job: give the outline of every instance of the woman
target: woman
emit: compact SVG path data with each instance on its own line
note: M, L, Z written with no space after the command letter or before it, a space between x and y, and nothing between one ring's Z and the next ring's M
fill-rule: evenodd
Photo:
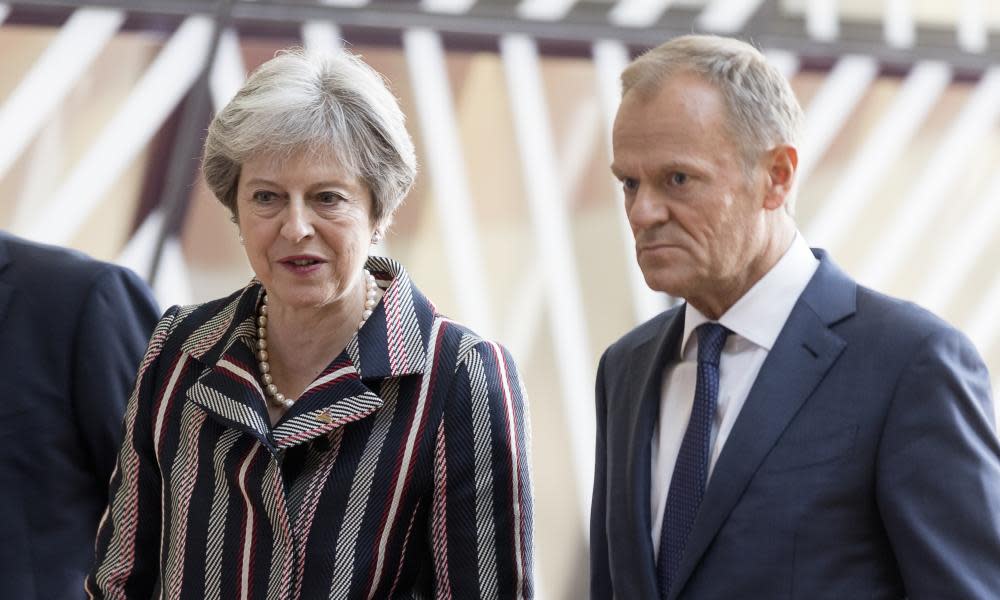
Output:
M169 309L153 333L125 418L126 436L112 480L111 501L97 538L97 563L86 587L93 597L134 598L524 598L532 596L531 490L528 470L526 397L507 351L436 313L396 261L367 255L414 181L415 157L402 113L380 76L354 55L287 52L262 65L209 127L203 169L211 190L232 213L256 279L232 296L198 306Z

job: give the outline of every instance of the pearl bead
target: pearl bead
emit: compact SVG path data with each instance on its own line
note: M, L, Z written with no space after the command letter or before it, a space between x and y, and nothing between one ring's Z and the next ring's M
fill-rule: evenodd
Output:
M259 361L259 369L261 373L261 377L268 400L273 406L287 408L294 404L294 399L287 399L277 388L270 373L269 356L267 350L267 334L268 314L267 295L265 291L262 299L257 320L258 325L256 346L258 350L256 354ZM364 269L364 275L366 287L365 300L361 320L358 326L359 331L373 312L376 303L377 289L377 283L374 277L368 270Z

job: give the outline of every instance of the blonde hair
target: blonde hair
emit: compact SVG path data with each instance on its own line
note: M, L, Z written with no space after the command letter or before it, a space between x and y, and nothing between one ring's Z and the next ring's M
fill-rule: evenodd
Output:
M720 92L728 112L728 119L735 140L741 150L747 167L752 166L762 153L780 144L797 145L804 118L803 111L787 79L754 47L736 39L707 35L685 35L671 40L645 53L633 61L621 75L623 95L634 89L641 92L654 92L668 77L679 72L691 72L703 78ZM790 195L784 204L789 214L794 213L794 195Z

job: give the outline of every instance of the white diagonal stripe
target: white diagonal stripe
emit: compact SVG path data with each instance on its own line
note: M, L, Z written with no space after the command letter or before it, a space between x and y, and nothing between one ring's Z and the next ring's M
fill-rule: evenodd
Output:
M601 40L594 43L593 52L599 98L602 109L609 157L614 157L611 145L613 123L620 101L620 74L629 63L629 56L626 47L619 41ZM652 291L647 285L635 259L634 238L624 208L624 197L620 186L616 185L614 198L620 235L624 246L624 260L630 288L634 322L638 324L647 320L665 309L669 303L669 296Z
M209 84L214 108L216 112L221 111L232 99L243 85L246 78L246 70L241 53L239 40L236 31L230 27L222 32L212 66L209 79Z
M987 71L963 107L925 168L920 170L910 193L894 219L890 222L870 256L860 279L867 284L881 285L896 269L909 253L913 244L917 241L937 212L949 198L948 188L964 171L963 166L985 136L992 132L1000 115L1000 67L994 67Z
M674 0L619 0L608 14L609 21L616 25L632 27L648 27L656 23Z
M840 59L828 75L807 108L801 147L799 153L799 164L797 176L800 185L807 181L811 172L821 159L838 132L840 132L878 73L878 64L872 57L857 55L847 55Z
M481 254L477 224L471 208L472 204L445 61L445 53L439 34L425 29L411 29L403 33L403 43L411 78L433 191L432 195L442 227L448 268L459 313L459 319L486 336L494 335L490 297L484 275L486 271Z
M863 144L847 166L831 191L824 200L818 213L809 224L806 237L811 243L832 250L842 243L866 205L880 178L902 153L950 82L952 73L948 64L936 62L920 62L913 68L875 128L869 132Z
M538 53L534 41L522 35L508 35L501 38L500 44L527 196L538 251L546 270L545 282L553 338L560 340L556 355L562 391L563 411L569 422L577 495L584 515L589 514L589 500L591 491L593 444L595 428L593 413L587 399L593 397L590 387L593 377L586 321L583 315L582 300L568 223L564 191L552 174L558 172L542 83Z
M774 48L769 48L762 51L768 62L775 66L778 70L786 79L791 80L798 72L801 66L801 62L797 54L786 50Z
M517 8L517 12L520 18L547 21L557 21L564 18L569 12L578 0L522 0Z
M477 546L481 552L477 557L478 577L481 598L495 597L497 582L497 567L495 529L492 498L494 498L492 464L492 422L489 415L489 399L485 371L481 354L477 352L462 353L462 362L468 370L472 418L474 447L473 446L475 487L478 491L475 497L475 507Z
M347 504L343 514L338 535L338 542L334 559L334 577L329 592L329 598L342 598L349 594L352 580L355 574L354 566L357 543L374 479L377 466L390 428L396 416L399 383L399 379L387 379L379 393L384 401L383 409L379 411L368 437L354 473Z
M834 41L839 35L839 19L836 0L808 0L805 5L806 11L806 28L810 37L822 41Z
M700 14L697 20L699 27L711 32L724 33L734 33L743 29L749 20L756 12L764 0L710 0L705 8Z
M34 240L65 245L69 243L82 224L99 204L108 189L150 140L198 76L208 52L214 25L209 17L197 15L187 18L173 35L135 87L123 105L58 190L49 204L38 219L16 228L22 231L24 236Z
M957 37L959 46L967 52L982 53L988 48L988 38L987 21L985 17L985 0L961 0L957 23Z
M916 33L910 0L885 0L885 11L883 19L883 28L885 40L890 46L898 48L910 48L915 45Z
M962 331L968 332L969 336L982 355L986 355L992 348L1000 335L1000 310L996 307L1000 306L1000 277L996 277L990 284L987 290L980 297L980 301L971 312L971 316L965 321Z
M0 146L0 180L18 158L37 132L85 72L99 53L118 30L125 17L124 11L95 8L81 8L74 12L10 95L0 110L0 129L3 133L3 142ZM0 7L0 23L6 7Z
M343 49L342 35L338 26L331 22L327 21L307 21L301 25L301 34L304 45L306 49L311 51L330 52Z
M917 301L934 311L942 311L956 294L997 231L1000 224L1000 168L983 195L968 211L961 223L952 229L951 235L940 246L943 250L936 253L934 262L924 273L924 283L917 295Z
M461 14L466 12L475 4L476 0L421 0L421 8L426 11L431 12L435 12L449 14Z

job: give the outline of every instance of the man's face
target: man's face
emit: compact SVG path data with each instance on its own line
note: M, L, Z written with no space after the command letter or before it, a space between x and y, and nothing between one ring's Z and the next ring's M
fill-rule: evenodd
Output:
M759 252L764 234L764 203L766 168L757 165L749 179L741 151L728 127L726 106L720 92L696 74L682 72L669 76L657 90L631 90L624 96L613 128L613 171L624 187L625 208L635 239L637 260L649 287L687 300L699 308L739 286L749 264Z

